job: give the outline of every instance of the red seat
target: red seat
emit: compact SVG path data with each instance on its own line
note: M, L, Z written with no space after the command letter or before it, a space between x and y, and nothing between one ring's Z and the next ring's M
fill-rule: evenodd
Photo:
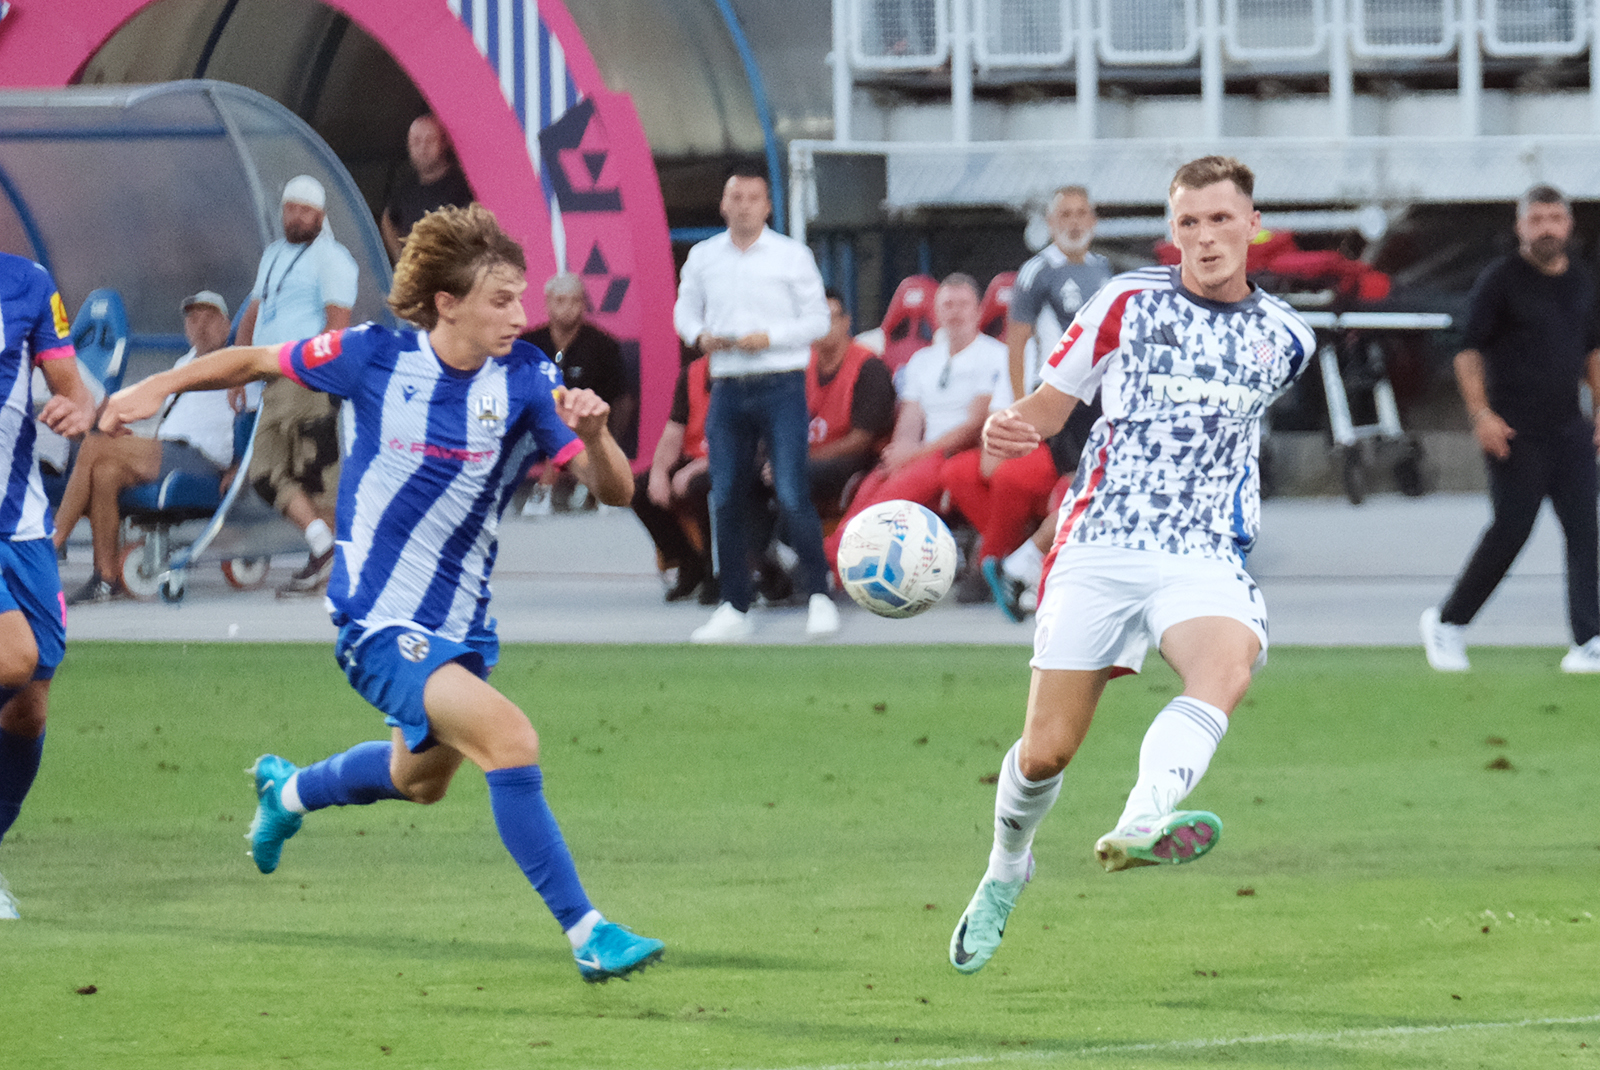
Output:
M996 275L990 282L983 296L980 311L980 331L1001 340L1005 338L1006 322L1015 284L1017 272L1007 271Z
M915 352L931 343L935 331L933 307L937 281L929 275L914 275L901 280L890 302L881 326L884 337L883 359L891 372L897 371Z

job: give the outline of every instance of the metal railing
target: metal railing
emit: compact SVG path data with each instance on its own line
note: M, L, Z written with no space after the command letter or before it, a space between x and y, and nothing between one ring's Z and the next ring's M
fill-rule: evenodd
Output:
M1092 37L1096 61L1109 67L1195 64L1205 34L1205 7L1215 4L1222 46L1228 59L1239 62L1302 60L1330 54L1329 44L1343 39L1351 56L1370 61L1441 59L1455 53L1463 41L1480 41L1482 52L1499 57L1573 56L1590 45L1593 0L1342 0L1343 20L1335 23L1332 0L838 0L848 11L850 63L859 71L936 70L951 62L953 28L963 16L972 29L971 56L980 68L1043 68L1072 66L1080 31Z

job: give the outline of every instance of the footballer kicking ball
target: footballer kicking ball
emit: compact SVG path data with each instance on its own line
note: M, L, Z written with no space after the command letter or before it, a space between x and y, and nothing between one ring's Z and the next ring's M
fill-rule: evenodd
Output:
M847 522L839 546L836 565L845 590L856 603L883 617L902 618L914 616L936 604L951 588L957 568L957 546L948 528L934 512L919 504L904 500L889 500L868 507Z

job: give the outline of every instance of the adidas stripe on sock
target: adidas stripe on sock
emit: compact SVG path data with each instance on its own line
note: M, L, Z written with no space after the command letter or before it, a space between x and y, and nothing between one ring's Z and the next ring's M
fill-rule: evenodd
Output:
M1171 701L1157 716L1146 733L1140 749L1138 778L1117 825L1119 829L1135 818L1170 814L1187 797L1203 776L1228 727L1228 717L1221 709L1190 696L1179 696Z

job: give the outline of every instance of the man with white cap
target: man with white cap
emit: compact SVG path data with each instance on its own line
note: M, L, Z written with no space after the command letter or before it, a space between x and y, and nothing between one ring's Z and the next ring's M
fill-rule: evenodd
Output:
M174 395L163 409L153 437L86 434L58 510L54 542L59 550L82 517L89 517L93 546L93 573L84 586L67 596L67 605L104 602L127 595L120 580L118 495L124 488L154 481L178 471L215 476L233 463L233 412L226 389ZM227 344L231 321L227 302L218 294L205 289L183 300L184 333L192 347L176 364L180 367Z
M326 194L321 183L307 174L289 180L282 194L283 238L271 243L263 253L248 305L237 331L238 345L274 345L295 342L348 327L357 293L358 267L354 258L325 225ZM304 532L310 552L306 565L278 590L279 597L316 594L324 588L334 560L333 521L339 462L336 404L326 395L313 392L284 377L265 387L248 478L259 493Z

